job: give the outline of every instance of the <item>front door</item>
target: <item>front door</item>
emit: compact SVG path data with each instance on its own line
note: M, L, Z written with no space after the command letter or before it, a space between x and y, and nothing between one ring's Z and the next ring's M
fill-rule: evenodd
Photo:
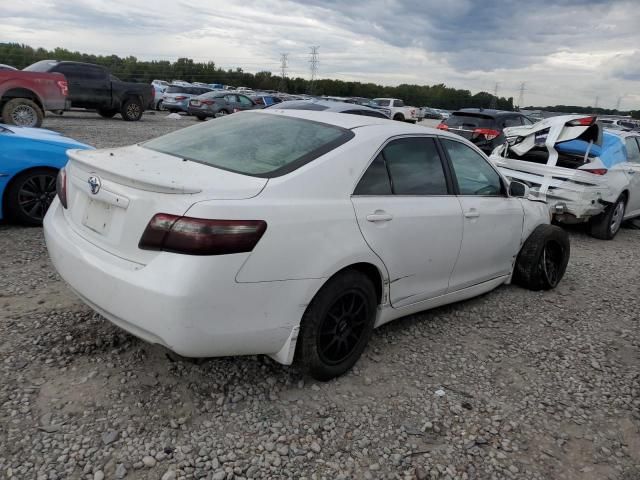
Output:
M393 307L401 307L444 294L448 290L450 276L459 252L462 236L463 221L459 200L452 194L451 185L444 174L443 164L434 139L429 137L410 137L390 141L371 164L361 179L352 198L359 226L368 245L383 261L390 275L390 300Z
M449 158L457 186L458 198L462 209L464 226L461 250L450 283L450 291L460 290L501 276L510 274L521 243L524 213L519 199L508 197L505 184L499 174L480 153L463 143L455 140L442 138L441 142Z

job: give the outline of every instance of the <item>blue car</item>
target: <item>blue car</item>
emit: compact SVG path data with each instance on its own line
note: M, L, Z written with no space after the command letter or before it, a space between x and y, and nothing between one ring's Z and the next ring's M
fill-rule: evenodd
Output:
M0 124L0 200L0 219L6 218L16 222L28 225L40 225L48 207L56 194L56 179L58 172L67 162L66 150L71 149L94 149L91 146L81 143L52 131L38 128L19 127Z

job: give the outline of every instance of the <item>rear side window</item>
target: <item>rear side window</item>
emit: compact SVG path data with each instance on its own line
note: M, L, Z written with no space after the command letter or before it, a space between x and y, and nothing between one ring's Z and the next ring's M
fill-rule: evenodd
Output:
M640 163L640 149L636 138L632 137L629 137L625 140L627 152L629 162Z
M354 195L392 195L392 190L390 180L383 156L380 153L374 160L364 174L354 192Z
M509 127L522 126L522 121L520 117L509 117L504 119L504 127Z
M146 148L189 160L238 173L268 178L286 174L338 147L354 137L353 132L336 126L308 120L263 113L240 113L220 118L215 121L179 130L142 144Z
M449 127L474 128L491 128L495 127L495 119L491 117L483 115L479 115L460 113L454 113L445 122Z
M186 88L185 87L177 86L169 86L165 91L165 93L184 93L186 92Z
M359 195L444 195L448 194L447 184L440 156L432 138L406 138L392 141L384 148L382 152L369 167L356 188L354 194Z
M499 196L503 194L503 189L501 180L499 174L489 165L488 161L474 150L463 143L443 138L441 141L449 156L458 185L459 193L463 195L486 196Z

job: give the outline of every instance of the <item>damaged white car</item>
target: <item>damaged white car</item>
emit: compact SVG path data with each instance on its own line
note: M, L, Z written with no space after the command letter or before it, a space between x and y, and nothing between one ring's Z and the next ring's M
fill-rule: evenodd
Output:
M545 119L531 126L514 127L505 129L506 142L492 151L491 160L508 177L527 184L532 195L547 201L556 221L564 223L575 223L588 222L590 235L600 239L612 239L619 230L623 221L640 216L640 132L606 131L594 116L574 115L565 115Z

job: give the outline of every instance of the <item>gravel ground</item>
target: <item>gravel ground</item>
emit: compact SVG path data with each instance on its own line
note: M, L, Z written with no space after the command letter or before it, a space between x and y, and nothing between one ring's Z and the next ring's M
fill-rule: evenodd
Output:
M228 479L256 478L327 479L521 479L640 480L640 340L638 310L640 306L640 230L624 229L611 243L588 238L579 228L571 231L572 257L565 279L554 292L532 292L506 285L483 297L402 319L377 330L357 367L342 378L323 384L303 378L295 367L283 367L265 357L226 358L192 362L176 359L159 347L146 344L111 325L77 300L56 275L48 260L41 230L0 224L0 479ZM100 147L137 142L194 122L189 119L165 120L163 115L148 115L138 124L74 113L47 119L45 126Z

